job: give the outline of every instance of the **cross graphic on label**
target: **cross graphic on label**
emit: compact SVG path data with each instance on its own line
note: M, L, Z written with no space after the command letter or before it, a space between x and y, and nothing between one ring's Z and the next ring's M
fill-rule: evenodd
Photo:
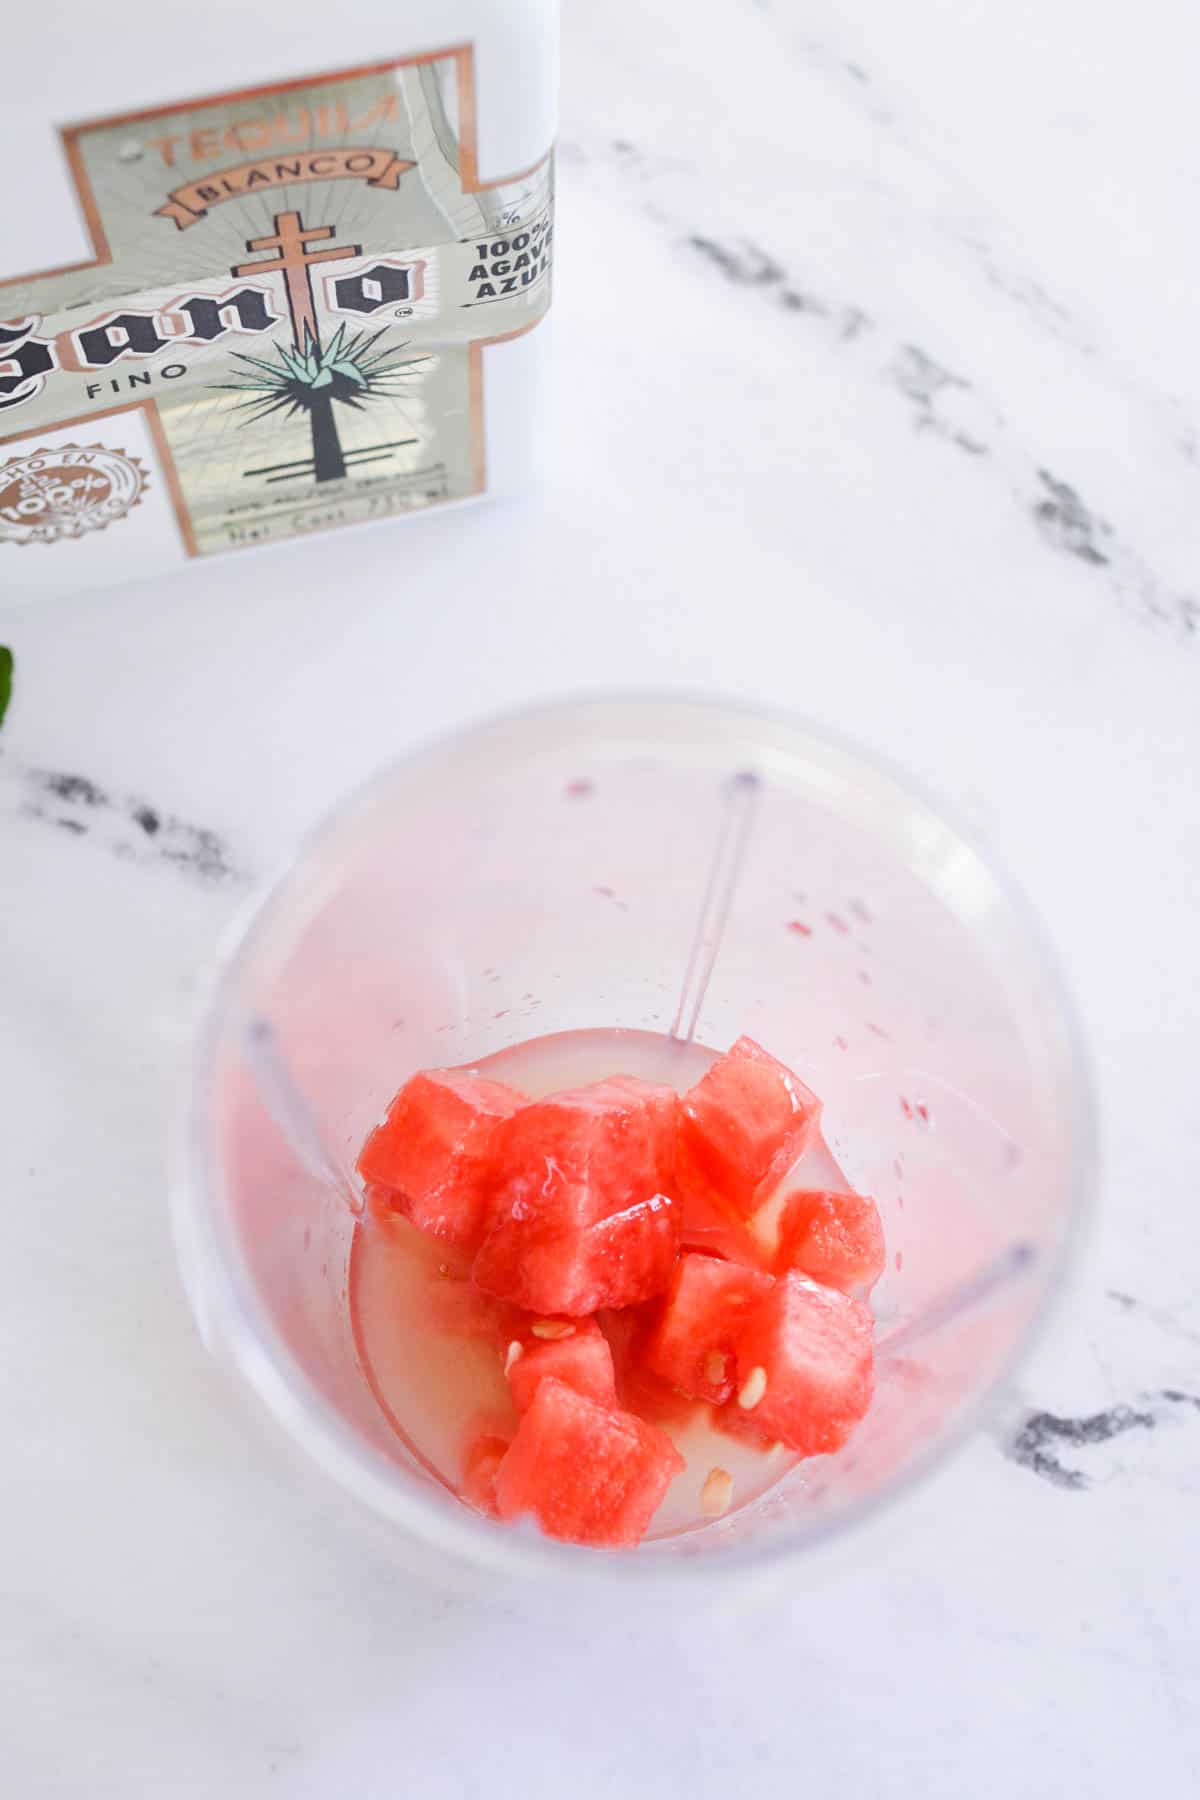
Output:
M332 225L305 229L300 212L285 212L274 216L275 236L247 240L246 249L253 251L279 250L278 258L235 265L230 272L237 278L263 273L283 271L296 349L303 353L310 338L319 349L320 341L309 272L311 264L356 257L361 254L361 245L308 251L307 244L332 238L335 234Z
M274 216L275 235L246 240L250 251L279 251L275 258L234 265L230 272L237 278L278 271L284 276L295 354L287 381L274 374L267 396L269 405L251 403L260 417L268 410L283 410L282 401L286 395L289 411L303 410L308 414L313 450L311 473L318 482L342 479L348 471L334 413L334 398L345 399L344 384L362 376L361 386L368 391L368 371L345 357L340 369L337 357L324 358L309 273L310 265L360 256L360 244L309 250L308 246L334 237L333 226L304 227L299 211L288 211ZM339 331L333 343L341 351L344 332ZM297 462L293 472L300 475L305 465Z
M366 445L348 455L343 450L335 414L335 402L361 412L365 402L393 392L393 382L429 364L428 356L405 357L403 345L379 347L383 332L359 333L348 339L345 325L339 326L327 347L322 343L309 274L311 265L360 256L361 245L310 250L309 244L325 242L335 234L333 226L305 227L300 212L291 211L274 215L275 236L246 240L247 250L280 252L276 258L235 265L230 272L237 277L283 273L293 337L293 350L275 345L275 362L235 350L232 355L247 369L240 381L220 384L243 396L238 406L256 420L281 412L288 417L303 413L309 421L313 456L244 471L247 477L266 475L276 482L297 479L308 473L319 483L345 478L351 459L365 461L416 441L410 437Z

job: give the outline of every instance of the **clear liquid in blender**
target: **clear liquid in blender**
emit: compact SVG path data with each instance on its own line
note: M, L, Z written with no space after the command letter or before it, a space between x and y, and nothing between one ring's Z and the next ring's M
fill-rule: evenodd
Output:
M411 1451L452 1490L459 1490L465 1446L482 1432L511 1437L517 1422L496 1344L482 1333L485 1308L469 1283L469 1258L418 1231L404 1219L382 1219L369 1211L357 1224L350 1258L349 1297L358 1355L380 1407ZM690 1041L642 1031L602 1028L542 1036L504 1049L469 1067L535 1098L623 1073L670 1085L682 1094L704 1074L719 1052ZM658 1538L710 1524L701 1507L701 1491L712 1469L724 1469L733 1479L732 1511L758 1498L794 1465L795 1457L781 1449L764 1452L714 1428L708 1408L697 1405L662 1423L688 1466L672 1483L646 1534ZM845 1188L845 1177L820 1137L793 1168L777 1197L754 1219L754 1232L769 1246L786 1192L798 1188Z

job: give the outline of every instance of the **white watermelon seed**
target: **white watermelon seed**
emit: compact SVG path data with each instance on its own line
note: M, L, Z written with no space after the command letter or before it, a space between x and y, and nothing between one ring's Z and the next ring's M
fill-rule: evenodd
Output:
M701 1492L700 1503L702 1511L706 1516L715 1518L722 1515L728 1508L731 1502L733 1491L733 1479L727 1471L715 1466L706 1479Z
M514 1340L508 1345L504 1360L504 1372L507 1376L513 1366L521 1357L523 1353L523 1347L519 1341Z
M756 1366L750 1372L738 1393L737 1400L739 1407L747 1411L751 1410L759 1404L765 1394L767 1386L766 1370L761 1366Z
M555 1341L567 1338L575 1333L576 1326L572 1323L560 1320L537 1320L531 1327L532 1335L541 1339Z
M715 1386L719 1385L725 1380L728 1359L726 1355L714 1350L707 1353L704 1362L704 1377L709 1384Z

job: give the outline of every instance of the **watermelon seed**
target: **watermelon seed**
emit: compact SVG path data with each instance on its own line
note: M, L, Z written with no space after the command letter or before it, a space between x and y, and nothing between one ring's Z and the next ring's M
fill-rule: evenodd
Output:
M754 1409L761 1401L767 1389L767 1377L765 1369L761 1366L757 1366L750 1371L737 1396L738 1407L748 1411Z
M704 1363L704 1376L709 1385L718 1386L725 1380L727 1365L727 1356L715 1350L707 1353Z
M576 1328L574 1324L563 1320L537 1320L531 1327L532 1335L544 1340L557 1341L573 1335Z
M726 1512L732 1500L733 1482L731 1475L722 1468L714 1467L706 1478L701 1492L700 1503L702 1512L708 1517L717 1518Z
M519 1341L514 1340L508 1345L504 1360L504 1372L507 1376L514 1365L521 1357L523 1353L523 1347Z
M450 1277L451 1273L450 1267L447 1263L443 1262L438 1265L437 1275L444 1279Z

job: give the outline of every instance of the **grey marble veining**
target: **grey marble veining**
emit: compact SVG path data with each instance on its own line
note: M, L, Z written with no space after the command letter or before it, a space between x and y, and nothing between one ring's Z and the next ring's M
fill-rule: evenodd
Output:
M1066 474L1041 466L1038 449L1025 442L1019 421L1010 419L1003 404L1002 376L986 365L968 375L943 363L937 354L917 343L898 341L888 321L875 318L862 299L830 291L828 274L796 270L783 255L749 237L712 236L688 222L703 217L708 171L691 164L645 155L636 144L621 138L591 142L567 137L561 149L565 160L632 185L644 214L750 301L783 311L837 352L849 379L883 383L908 407L912 427L969 456L986 461L999 498L1020 508L1048 547L1090 565L1117 599L1133 612L1190 640L1200 621L1200 587L1179 588L1157 570L1147 552L1092 506ZM985 241L944 229L935 240L934 253L971 261L986 284L1019 312L1030 328L1094 363L1095 354L1081 326L1037 282L997 264ZM1169 448L1187 464L1195 463L1195 431L1189 422ZM1093 371L1105 385L1128 395L1125 385L1103 364ZM1155 396L1129 395L1148 414L1156 410Z
M230 852L216 831L186 822L142 797L112 792L79 773L26 766L9 758L0 758L0 789L22 817L34 820L73 837L92 839L92 844L131 861L160 861L206 883L244 883L247 877L234 864Z

